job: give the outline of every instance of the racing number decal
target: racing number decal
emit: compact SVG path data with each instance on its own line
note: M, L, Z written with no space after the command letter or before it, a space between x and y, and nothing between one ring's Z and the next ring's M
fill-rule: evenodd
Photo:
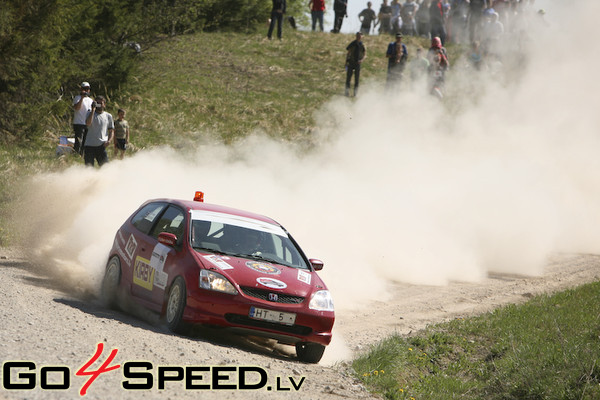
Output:
M151 267L150 262L151 261L139 256L136 259L133 272L133 283L142 287L148 290L152 290L155 272L155 269Z

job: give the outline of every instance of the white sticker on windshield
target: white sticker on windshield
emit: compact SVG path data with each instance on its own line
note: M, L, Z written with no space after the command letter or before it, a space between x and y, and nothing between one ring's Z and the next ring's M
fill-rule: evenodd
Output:
M220 256L216 255L206 255L202 257L204 258L211 263L222 270L234 269L232 268L235 268L229 264L225 261Z
M302 270L298 270L298 277L297 275L298 280L305 283L310 285L312 276L311 274L307 272Z
M273 234L284 237L288 237L288 236L281 226L252 218L217 212L202 210L191 210L191 216L193 220L201 220L221 223L227 225L231 225L264 232Z

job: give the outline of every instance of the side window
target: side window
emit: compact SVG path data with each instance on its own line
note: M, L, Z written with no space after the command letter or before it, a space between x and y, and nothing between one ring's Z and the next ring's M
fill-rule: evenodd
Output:
M179 244L183 238L185 221L184 214L183 210L176 206L170 205L165 212L161 215L160 219L153 229L151 234L154 238L158 238L158 235L162 232L166 232L171 233L177 236Z
M132 224L144 234L148 234L154 223L157 218L167 205L164 203L150 203L142 208L137 214L135 214L131 221Z
M216 250L221 250L221 243L220 239L223 235L223 224L220 223L202 220L194 220L192 224L191 239L192 237L192 246L195 247Z

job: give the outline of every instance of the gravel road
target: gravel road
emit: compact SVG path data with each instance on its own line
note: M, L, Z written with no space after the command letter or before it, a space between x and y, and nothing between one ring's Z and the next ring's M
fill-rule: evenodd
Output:
M60 267L52 268L24 258L17 248L0 248L0 303L2 307L2 328L0 332L0 354L5 375L12 364L16 367L10 372L12 384L36 381L34 390L7 390L4 375L0 399L77 399L84 388L88 399L242 399L341 399L374 399L352 376L347 359L392 333L406 334L419 330L429 324L485 312L508 303L522 302L537 294L549 293L600 279L600 255L560 254L549 260L543 277L494 275L477 284L456 282L443 286L427 286L392 283L390 299L373 303L367 308L337 311L333 342L319 365L296 362L293 349L256 339L239 337L225 332L197 328L187 337L174 335L152 314L138 313L134 315L108 310L101 306L94 292L80 275L66 279ZM100 343L103 351L87 371L97 370L116 348L114 358L106 367L120 365L118 369L101 374L86 388L87 377L75 373L95 355ZM124 381L136 386L152 384L152 389L124 389ZM6 363L14 361L27 362L23 365ZM164 381L164 389L158 389L160 381ZM235 390L246 385L248 390ZM57 389L62 385L69 389Z

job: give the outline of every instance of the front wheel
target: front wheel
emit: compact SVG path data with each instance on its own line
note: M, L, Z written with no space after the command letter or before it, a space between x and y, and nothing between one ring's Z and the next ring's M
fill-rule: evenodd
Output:
M186 289L185 282L182 277L177 277L171 286L168 297L166 309L166 321L170 330L176 333L182 334L187 331L188 325L183 320L183 314L186 303Z
M316 343L300 342L295 344L297 357L300 361L308 363L317 363L321 360L326 346Z
M117 299L118 287L120 283L121 273L120 261L117 256L113 256L109 261L106 268L104 277L102 282L101 293L102 302L109 308L117 308L118 304Z

